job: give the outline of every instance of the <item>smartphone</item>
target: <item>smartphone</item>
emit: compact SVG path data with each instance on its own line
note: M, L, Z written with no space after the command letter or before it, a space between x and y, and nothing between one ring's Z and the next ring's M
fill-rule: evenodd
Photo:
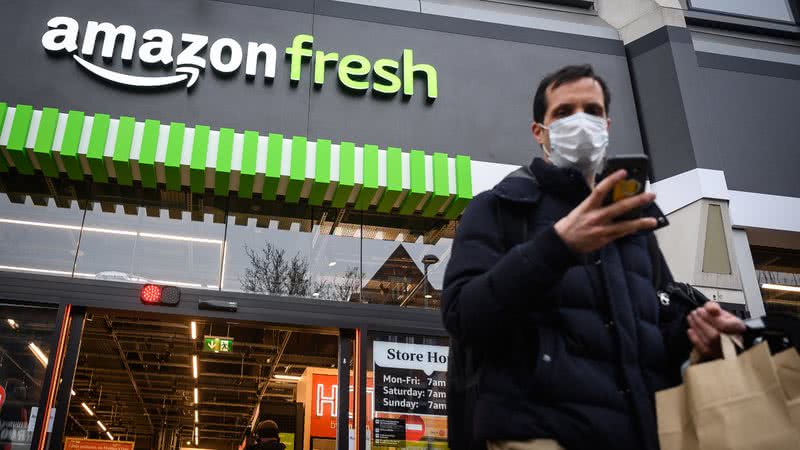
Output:
M621 169L625 169L628 172L626 178L617 183L605 198L604 205L608 205L640 194L644 192L648 174L649 161L647 155L620 155L622 156L612 157L607 160L605 168L601 178L608 176ZM630 220L642 217L642 208L637 208L617 217L616 220Z

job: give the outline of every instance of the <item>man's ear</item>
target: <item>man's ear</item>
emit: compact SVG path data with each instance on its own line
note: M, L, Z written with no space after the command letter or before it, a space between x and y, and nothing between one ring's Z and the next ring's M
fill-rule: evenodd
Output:
M609 117L606 118L607 125L607 129L611 129L612 119Z
M533 122L531 126L531 130L533 135L536 140L540 145L544 145L544 136L545 130L538 122Z

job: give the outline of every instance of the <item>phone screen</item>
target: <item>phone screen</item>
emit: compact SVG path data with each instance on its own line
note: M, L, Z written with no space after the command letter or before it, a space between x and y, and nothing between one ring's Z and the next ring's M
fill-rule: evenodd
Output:
M618 182L613 188L606 198L604 202L607 205L638 195L644 192L647 179L648 169L648 158L644 155L627 155L625 156L612 157L607 160L606 167L603 173L603 178L621 169L625 169L628 172L626 178ZM617 217L617 220L629 220L641 217L641 209L636 209Z

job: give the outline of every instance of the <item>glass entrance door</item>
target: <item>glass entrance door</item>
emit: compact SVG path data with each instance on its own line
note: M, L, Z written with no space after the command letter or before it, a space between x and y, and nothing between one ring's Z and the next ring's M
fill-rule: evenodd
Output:
M88 310L83 331L72 390L62 444L67 449L92 447L119 450L154 449L196 449L233 450L247 448L260 440L278 439L287 449L328 448L336 443L338 406L331 403L338 389L340 335L337 329L308 328L226 319L114 311ZM332 412L334 420L312 421L319 410L326 420Z
M47 367L51 359L51 346L56 325L58 308L5 303L0 305L0 449L8 450L29 449L33 440L35 425L40 403L42 399Z

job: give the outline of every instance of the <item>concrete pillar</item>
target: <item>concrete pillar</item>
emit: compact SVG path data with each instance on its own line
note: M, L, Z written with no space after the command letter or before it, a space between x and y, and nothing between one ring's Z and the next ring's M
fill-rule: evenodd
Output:
M755 270L749 242L747 234L745 230L737 229L733 230L734 245L740 272L748 310L752 317L759 317L765 315L765 306L762 297L757 275Z
M749 311L748 304L742 282L741 267L749 264L752 271L752 259L748 259L749 250L746 255L738 253L733 231L730 225L727 201L703 198L672 212L669 216L670 226L656 232L662 250L675 279L679 281L689 283L702 292L710 299L723 303L730 309L738 311Z
M617 29L623 41L626 45L663 27L668 26L686 28L683 9L679 0L596 0L596 7L601 18Z

